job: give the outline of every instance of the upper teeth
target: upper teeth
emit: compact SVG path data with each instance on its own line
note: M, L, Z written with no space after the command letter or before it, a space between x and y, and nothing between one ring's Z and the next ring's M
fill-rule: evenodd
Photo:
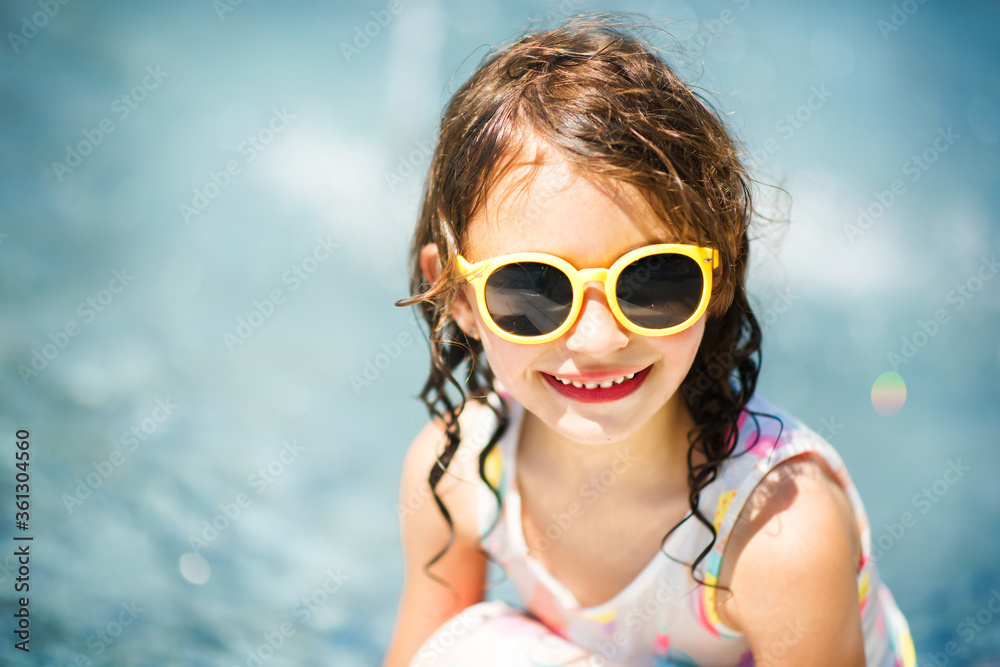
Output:
M601 383L590 382L585 384L577 381L571 381L557 376L553 376L558 380L565 385L572 385L579 388L595 389L599 387L602 388L608 388L615 384L620 384L627 379L632 379L636 373L632 373L613 380L608 380Z

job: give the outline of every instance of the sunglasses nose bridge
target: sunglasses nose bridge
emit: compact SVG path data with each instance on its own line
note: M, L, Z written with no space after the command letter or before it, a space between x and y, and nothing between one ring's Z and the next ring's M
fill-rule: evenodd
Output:
M566 343L569 348L576 351L586 351L592 354L597 354L612 349L618 349L628 343L627 333L622 329L620 317L612 302L611 293L614 287L606 283L611 272L607 267L578 270L579 290L577 297L580 304L572 323ZM593 294L593 303L589 303L585 295L588 287L595 283L599 291L603 292L603 299Z
M596 282L603 292L606 299L610 300L610 285L605 284L609 274L609 270L605 268L591 268L587 269L579 270L578 273L581 285L581 298L585 294L588 287Z
M610 270L603 268L580 269L578 272L580 279L584 286L591 282L598 282L603 285L605 284Z
M603 294L607 307L611 307L610 300L611 286L606 283L610 272L607 268L591 268L589 269L578 270L578 273L581 287L580 291L581 309L586 299L585 295L588 287L594 283ZM583 313L577 313L578 319Z
M586 295L588 286L596 283L599 290L604 293L604 297L610 306L611 296L611 285L607 285L608 275L611 272L607 269L584 269L577 272L580 278L580 286L581 300Z

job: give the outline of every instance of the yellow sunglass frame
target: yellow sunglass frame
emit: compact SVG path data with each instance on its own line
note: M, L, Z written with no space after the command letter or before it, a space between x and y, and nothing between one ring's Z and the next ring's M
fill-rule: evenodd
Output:
M719 254L717 249L685 244L653 244L632 250L623 255L608 268L593 268L577 269L564 259L547 253L529 252L508 254L472 263L460 255L457 256L458 267L465 280L472 284L480 312L487 326L500 337L508 341L526 344L537 344L549 342L560 337L574 325L581 311L586 284L595 281L603 284L608 303L615 317L626 329L642 335L661 336L677 333L693 325L706 312L711 296L713 270L719 266ZM493 272L504 266L522 262L535 262L552 266L562 271L570 280L573 293L573 303L569 314L563 323L553 331L539 336L520 336L504 331L494 321L486 305L485 284ZM689 318L674 326L662 329L652 329L638 326L626 318L619 305L616 292L617 281L622 271L636 260L661 253L671 253L690 257L700 266L703 278L703 291L697 308Z

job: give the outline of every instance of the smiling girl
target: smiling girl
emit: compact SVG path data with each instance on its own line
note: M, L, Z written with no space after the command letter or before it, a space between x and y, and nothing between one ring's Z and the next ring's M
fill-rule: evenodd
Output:
M762 335L745 293L752 191L733 142L719 118L644 42L604 16L574 17L555 30L531 33L490 55L451 100L444 113L414 239L410 299L431 327L432 369L421 395L433 419L415 438L405 457L400 497L426 499L401 514L406 574L395 630L383 666L428 665L916 665L907 624L875 568L864 507L836 449L795 417L755 393ZM522 607L485 600L487 561L498 563L517 588ZM462 399L454 405L445 385L457 387Z

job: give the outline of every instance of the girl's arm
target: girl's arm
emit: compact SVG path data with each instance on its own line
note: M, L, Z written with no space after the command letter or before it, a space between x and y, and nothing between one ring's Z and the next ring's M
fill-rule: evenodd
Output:
M865 659L858 597L857 572L861 554L860 535L851 505L843 489L826 472L820 463L808 458L796 458L779 465L755 488L733 530L724 555L720 578L732 591L732 597L720 590L718 610L722 622L746 635L757 666L773 667L809 666L864 667Z
M427 477L446 441L442 424L431 422L421 431L411 444L404 460L399 499L401 534L404 557L404 580L394 631L382 667L406 667L422 643L449 618L469 606L483 599L487 564L487 558L477 547L475 486L468 482L478 477L476 456L463 451L463 442L436 489L451 516L455 531L454 541L447 551L430 569L436 576L449 582L458 596L456 604L448 588L428 577L422 567L447 544L450 530L431 493ZM467 414L474 412L471 400L459 420L463 435L469 432Z

